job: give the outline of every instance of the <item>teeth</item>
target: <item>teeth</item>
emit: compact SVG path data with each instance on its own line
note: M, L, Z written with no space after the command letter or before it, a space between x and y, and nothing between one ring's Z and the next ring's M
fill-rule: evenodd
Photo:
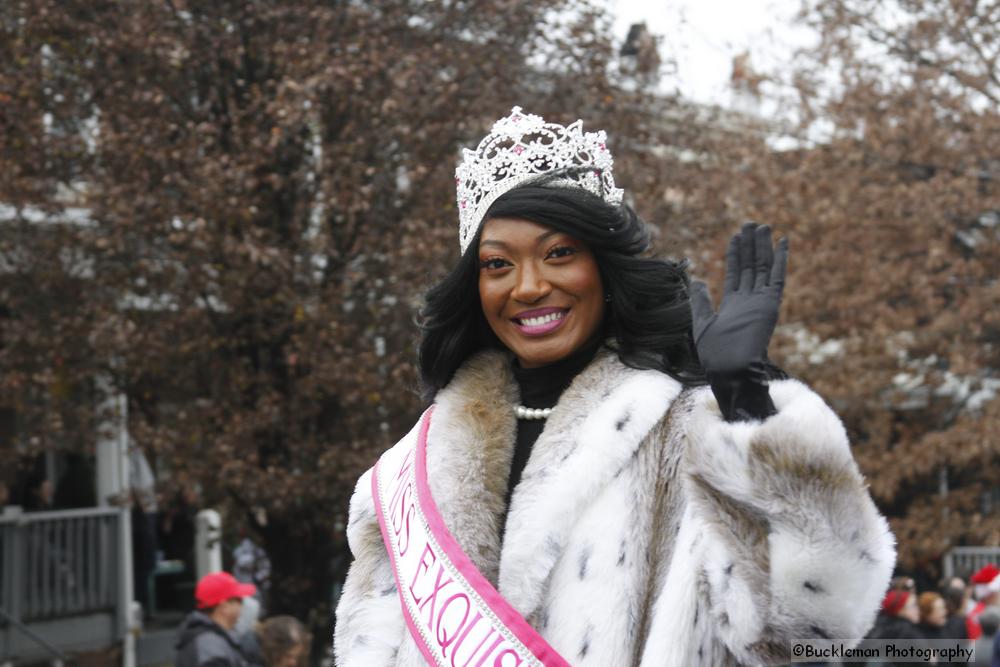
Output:
M555 312L544 316L532 318L525 318L521 320L524 325L529 326L539 326L563 318L563 312Z

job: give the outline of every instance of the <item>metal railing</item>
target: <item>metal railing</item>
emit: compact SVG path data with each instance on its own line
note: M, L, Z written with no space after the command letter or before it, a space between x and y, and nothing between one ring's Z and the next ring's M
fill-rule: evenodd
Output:
M973 574L985 565L991 563L1000 565L1000 547L988 547L979 546L975 547L955 547L948 551L943 558L943 569L945 577L959 576L967 580Z
M29 622L115 609L119 602L119 587L118 568L121 511L115 508L89 508L80 510L28 513L0 514L0 606L10 618L23 622Z

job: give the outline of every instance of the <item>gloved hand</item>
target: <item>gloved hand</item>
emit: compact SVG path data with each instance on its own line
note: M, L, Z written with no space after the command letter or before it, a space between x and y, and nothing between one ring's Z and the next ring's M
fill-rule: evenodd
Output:
M777 322L784 284L788 250L787 238L780 241L776 252L772 246L770 227L747 223L731 240L727 253L725 287L719 311L715 312L707 286L698 280L692 284L691 302L694 339L701 362L724 415L728 421L765 418L776 412L767 391L765 367L768 344Z

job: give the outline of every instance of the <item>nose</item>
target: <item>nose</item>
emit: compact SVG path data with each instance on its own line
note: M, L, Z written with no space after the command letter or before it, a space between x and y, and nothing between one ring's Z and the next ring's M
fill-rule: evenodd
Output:
M552 287L539 268L529 263L520 266L514 288L511 295L515 300L525 303L536 303L552 292Z

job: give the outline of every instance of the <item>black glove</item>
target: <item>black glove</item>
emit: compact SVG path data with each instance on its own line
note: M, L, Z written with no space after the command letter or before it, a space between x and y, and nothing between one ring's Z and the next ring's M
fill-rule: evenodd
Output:
M767 390L766 362L768 344L777 322L784 284L788 250L788 239L780 239L776 253L772 246L770 227L747 223L731 240L727 254L724 292L718 313L714 310L707 286L698 280L692 284L691 302L694 339L701 362L725 418L729 421L766 418L776 412Z

